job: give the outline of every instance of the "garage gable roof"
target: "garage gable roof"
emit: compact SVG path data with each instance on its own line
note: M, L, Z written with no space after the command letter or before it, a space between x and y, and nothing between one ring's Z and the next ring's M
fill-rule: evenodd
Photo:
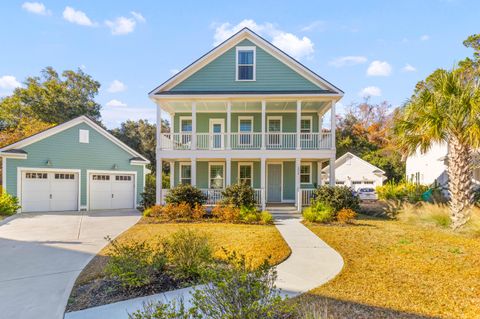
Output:
M372 173L379 174L385 174L385 171L384 171L372 164L366 161L352 153L348 152L337 159L336 158L335 164L335 168L337 168L343 164L347 158L352 157L357 159L364 164L368 166L372 169ZM330 166L327 166L321 170L327 172L329 167Z
M147 164L151 162L142 155L128 146L92 120L86 116L79 116L79 117L45 130L4 147L0 149L0 154L5 153L3 154L19 152L24 147L49 137L66 130L79 124L84 123L91 127L96 131L109 140L130 154L135 158L135 162L139 164Z

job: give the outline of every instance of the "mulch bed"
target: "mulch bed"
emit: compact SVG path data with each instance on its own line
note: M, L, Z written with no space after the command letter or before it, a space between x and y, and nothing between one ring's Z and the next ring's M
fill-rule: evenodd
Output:
M129 299L156 294L185 287L191 284L175 280L167 275L159 275L150 285L137 288L126 288L122 287L119 281L107 278L107 277L97 279L79 286L75 287L71 294L66 308L66 312L76 311Z

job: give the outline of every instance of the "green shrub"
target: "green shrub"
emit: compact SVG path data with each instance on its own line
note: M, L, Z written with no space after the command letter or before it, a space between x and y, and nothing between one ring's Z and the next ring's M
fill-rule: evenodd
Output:
M205 194L199 189L195 187L188 184L180 184L174 188L169 190L165 198L166 204L176 204L187 203L192 208L198 204L202 205L206 203L207 198Z
M360 207L359 204L359 200L357 196L353 194L352 190L348 187L344 186L331 186L325 185L317 188L314 194L314 198L313 202L320 202L329 207L336 213L344 208L348 208L353 210L358 211Z
M422 195L428 190L427 186L404 181L399 183L390 182L384 185L376 187L376 190L378 198L384 200L400 201L403 202L416 203L422 201Z
M344 208L339 211L336 216L336 220L340 223L346 224L344 223L350 223L355 219L357 215L356 212L351 209L347 208Z
M264 224L272 224L273 222L273 217L271 213L267 211L262 211L260 214L260 219L263 225Z
M156 180L155 175L151 174L147 174L146 176L145 174L145 183L144 192L141 193L141 205L144 210L150 207L155 205L156 201Z
M14 214L20 209L20 205L18 203L18 198L10 195L4 192L0 189L0 215L4 215L9 216Z
M304 219L309 222L315 222L324 223L332 221L335 217L333 209L327 205L322 202L316 201L318 202L312 202L312 205L304 210L302 214Z
M201 276L211 264L212 260L212 249L207 236L191 230L180 230L164 240L163 245L170 264L172 273L176 278L185 280L194 281L198 280Z
M110 277L119 281L123 288L139 287L150 284L157 274L164 271L167 259L163 251L144 242L134 242L126 244L119 243L107 237L111 245L110 257L105 269L105 273Z
M237 208L246 207L256 207L256 202L254 198L254 189L250 186L244 183L240 184L233 184L229 186L222 192L223 198L222 202L224 205L233 206Z

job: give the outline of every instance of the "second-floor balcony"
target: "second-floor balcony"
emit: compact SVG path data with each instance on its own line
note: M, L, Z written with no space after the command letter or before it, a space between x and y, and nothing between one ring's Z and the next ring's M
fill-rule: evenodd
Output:
M182 132L184 133L161 133L161 140L160 149L165 150L263 150L324 150L331 149L333 144L331 132L302 133L290 132L271 132L265 133L255 132L247 133L243 132L221 133L197 133L195 134Z

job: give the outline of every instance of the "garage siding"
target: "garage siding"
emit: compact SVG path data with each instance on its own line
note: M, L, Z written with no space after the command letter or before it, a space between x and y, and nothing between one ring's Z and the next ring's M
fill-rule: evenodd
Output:
M130 160L133 156L105 137L88 125L84 123L80 124L22 148L28 153L28 159L7 159L7 176L6 180L7 192L17 197L17 167L45 168L54 169L81 169L81 206L85 206L87 197L87 170L112 170L115 164L117 167L116 171L131 171L137 173L137 205L140 201L143 190L144 166L140 165L131 165ZM89 130L89 143L79 143L79 129ZM51 166L47 166L47 161L51 162Z

